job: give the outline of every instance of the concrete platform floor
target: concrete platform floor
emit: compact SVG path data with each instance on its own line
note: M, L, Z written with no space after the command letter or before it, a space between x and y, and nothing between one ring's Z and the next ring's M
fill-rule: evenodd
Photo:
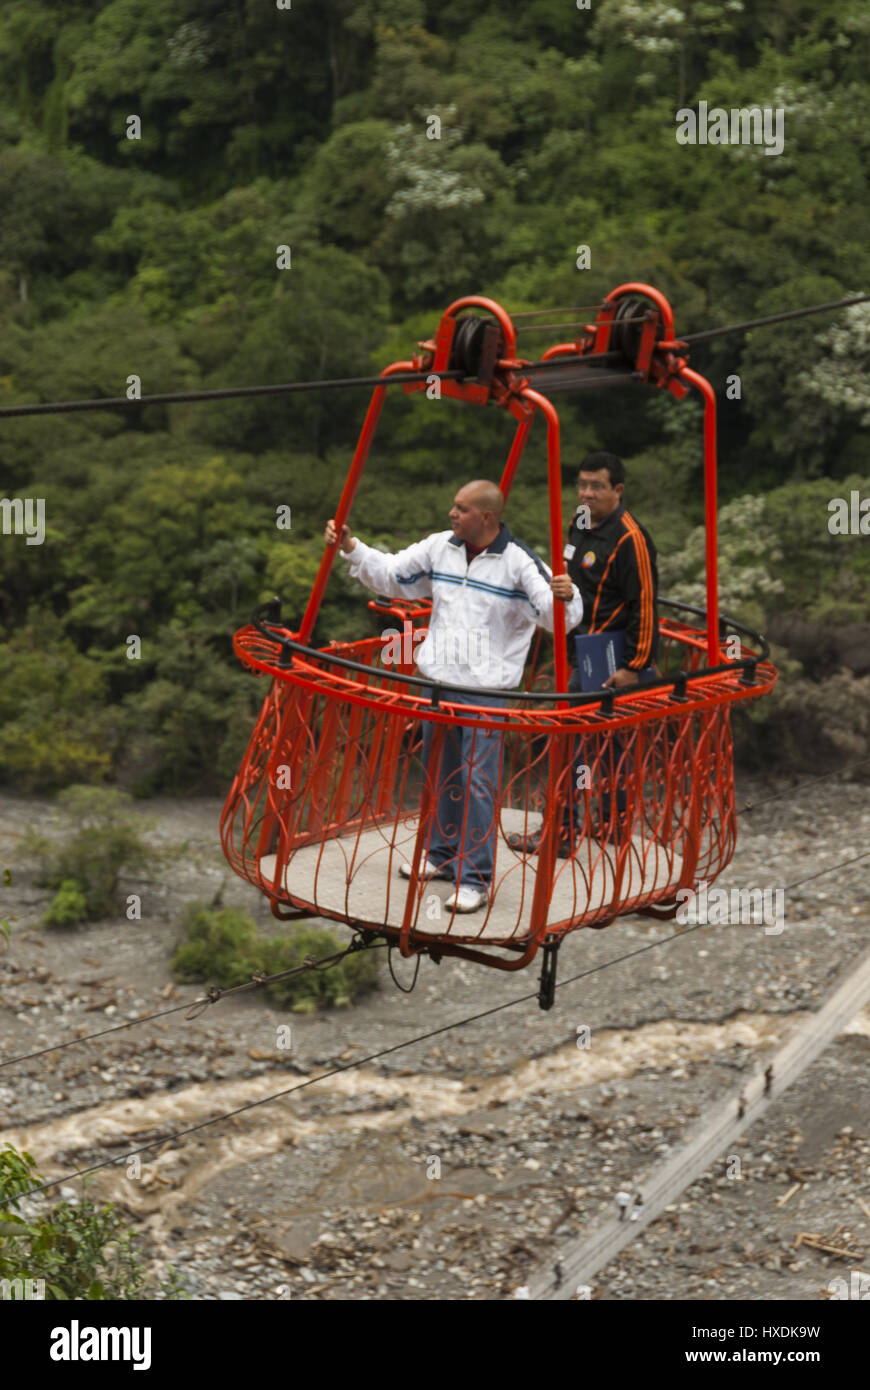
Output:
M413 859L418 817L412 816L299 848L292 854L283 874L284 890L315 913L326 909L364 925L401 927L410 883L399 875L399 863ZM537 873L537 855L516 853L505 840L512 831L529 834L540 827L541 815L503 807L500 812L491 902L474 913L456 914L443 905L455 888L449 881L430 879L415 886L414 931L466 942L520 941L527 937ZM659 901L673 896L682 870L681 856L645 833L633 836L622 866L622 882L618 885L619 853L611 844L604 848L594 839L581 839L572 858L557 861L547 925L556 926L619 900L624 901L655 892ZM275 877L275 855L260 859L261 875L271 883Z

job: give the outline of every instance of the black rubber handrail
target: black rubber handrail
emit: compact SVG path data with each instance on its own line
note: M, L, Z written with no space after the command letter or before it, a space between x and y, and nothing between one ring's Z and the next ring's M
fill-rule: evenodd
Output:
M743 684L753 685L757 664L769 658L769 645L764 637L726 615L720 615L720 635L729 627L751 639L760 649L751 655L713 667L706 667L626 688L618 694L612 690L585 692L512 691L434 682L429 678L396 672L385 673L384 669L342 657L329 651L306 646L287 636L285 631L276 632L273 625L280 622L280 599L275 597L256 610L252 617L252 625L265 639L278 643L282 649L280 666L293 666L293 654L340 668L402 683L411 689L418 688L430 691L430 703L436 708L443 697L449 701L450 693L528 702L566 703L572 707L590 704L605 704L609 714L616 699L625 704L651 690L672 688L677 701L685 699L687 686L704 678L744 670ZM659 598L657 602L670 608L684 611L705 619L706 611L683 602Z

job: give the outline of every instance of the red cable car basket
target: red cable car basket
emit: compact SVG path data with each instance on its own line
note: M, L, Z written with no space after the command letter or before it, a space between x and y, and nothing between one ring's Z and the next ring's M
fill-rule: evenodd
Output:
M554 637L538 631L527 662L524 683L500 708L469 703L486 692L435 686L415 673L416 632L427 624L429 602L385 601L368 605L402 627L402 661L387 663L382 635L315 648L308 644L337 547L327 547L300 630L286 628L276 599L233 639L236 652L246 666L271 678L269 691L221 817L222 844L230 866L268 896L277 917L316 915L385 937L405 954L458 955L506 970L520 969L544 946L546 964L566 933L582 927L603 927L629 912L673 916L677 891L714 880L733 855L736 837L730 707L766 693L777 679L763 639L717 613L715 396L708 382L687 367L666 300L651 286L628 284L613 291L581 338L549 349L538 365L517 360L514 325L501 306L479 296L457 301L446 310L434 341L420 344L420 355L384 371L442 373L441 394L507 409L519 422L500 485L507 497L535 413L547 421L551 569L564 573L559 419L547 393L645 381L683 397L690 385L703 394L707 563L707 612L660 600L670 615L660 621L659 681L590 695L568 694L564 607L554 603ZM446 907L453 884L420 876L439 811L439 753L452 725L471 727L471 760L479 741L497 737L503 744L490 836L494 867L488 905L470 915ZM338 533L347 519L387 389L377 386L334 519ZM722 660L720 641L729 627L749 640L735 660ZM454 794L457 824L468 815L468 786ZM449 868L460 882L465 835ZM433 730L429 759L421 758L423 728ZM462 308L481 308L489 317L456 316ZM576 827L571 841L559 841L566 820Z

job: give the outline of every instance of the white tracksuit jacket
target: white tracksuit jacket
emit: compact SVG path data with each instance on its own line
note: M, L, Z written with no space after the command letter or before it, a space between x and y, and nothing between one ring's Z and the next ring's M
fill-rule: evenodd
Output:
M467 562L465 543L450 530L434 533L395 554L386 554L358 541L347 556L350 575L378 594L406 598L433 598L428 636L413 651L420 674L431 681L480 688L518 689L535 625L552 632L554 596L549 586L551 570L503 524L499 534L486 551ZM576 585L571 600L565 604L566 631L578 626L583 616L583 603Z

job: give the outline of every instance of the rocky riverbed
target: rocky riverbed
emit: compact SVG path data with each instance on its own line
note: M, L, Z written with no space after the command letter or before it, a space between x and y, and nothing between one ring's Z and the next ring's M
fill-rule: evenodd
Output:
M777 787L743 780L738 850L720 885L785 889L784 930L774 935L752 926L707 926L672 942L675 925L628 917L604 932L576 932L561 951L561 980L628 956L559 990L551 1013L537 1009L535 970L513 977L458 961L424 962L413 994L396 992L384 969L381 988L352 1007L313 1015L285 1014L255 995L226 999L190 1022L182 1012L0 1070L0 1140L28 1148L51 1179L118 1155L278 1092L291 1093L143 1155L138 1177L118 1165L95 1174L90 1191L120 1202L141 1231L154 1270L174 1264L194 1299L460 1299L508 1296L613 1207L618 1189L642 1190L644 1177L706 1107L753 1077L866 947L870 922L870 856L844 864L870 847L870 791L867 784L831 780L767 801ZM870 1011L864 1012L709 1172L595 1277L592 1297L610 1299L816 1299L830 1296L830 1280L867 1267L870 1254L870 1102L866 1080L870 1043ZM128 885L143 898L141 921L118 918L63 932L38 927L48 897L33 885L17 839L27 823L51 833L61 824L50 802L0 797L0 864L13 870L1 914L14 919L11 943L0 961L0 1050L8 1058L192 999L199 989L173 985L168 967L185 902L214 899L248 907L266 932L284 932L254 890L226 871L217 836L219 802L157 800L141 807L158 822L153 841L186 848L155 881ZM298 1090L308 1078L513 999L514 1006ZM292 1046L278 1049L277 1027L290 1025ZM78 1179L60 1189L71 1199L81 1190ZM577 1047L581 1027L589 1028L589 1046Z

